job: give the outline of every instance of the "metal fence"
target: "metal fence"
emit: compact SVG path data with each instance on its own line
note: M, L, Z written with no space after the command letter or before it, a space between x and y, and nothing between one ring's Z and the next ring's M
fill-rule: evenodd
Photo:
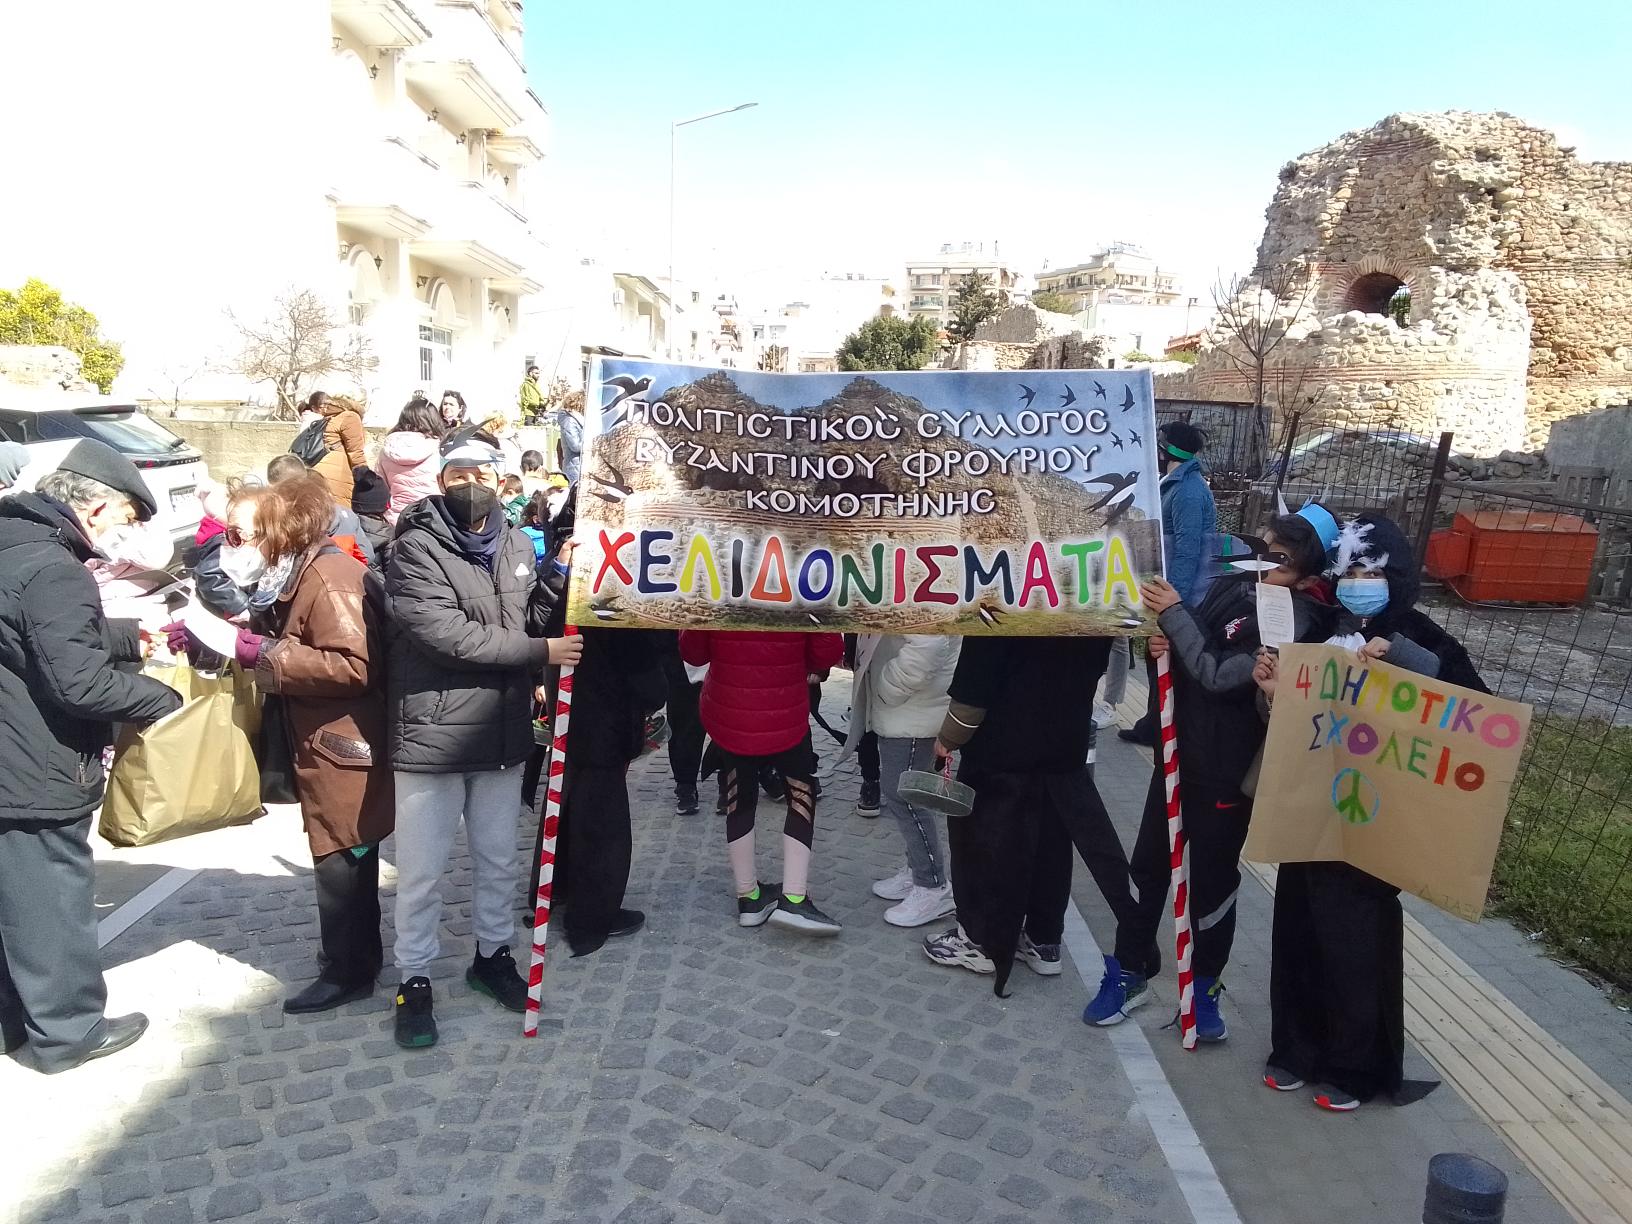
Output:
M1442 477L1429 481L1413 529L1422 544L1429 587L1424 608L1466 646L1486 683L1499 694L1533 704L1534 717L1497 861L1492 897L1494 906L1547 939L1563 955L1621 987L1632 987L1632 609L1628 606L1625 559L1632 536L1632 503L1606 504L1623 493L1605 481L1597 487L1560 481L1557 491L1579 496L1528 495Z

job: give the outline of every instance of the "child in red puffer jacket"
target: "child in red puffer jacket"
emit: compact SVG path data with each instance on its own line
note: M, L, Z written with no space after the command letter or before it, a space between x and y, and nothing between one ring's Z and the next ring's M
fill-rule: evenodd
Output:
M722 752L728 852L737 890L739 926L757 927L766 922L814 935L837 935L841 925L816 907L805 893L812 845L815 802L810 754L803 746L810 710L807 678L824 675L841 661L844 643L838 633L819 634L690 630L680 633L680 652L686 664L709 667L698 705L704 728ZM761 890L755 865L754 830L759 768L768 763L785 777L787 788L783 880L780 890Z

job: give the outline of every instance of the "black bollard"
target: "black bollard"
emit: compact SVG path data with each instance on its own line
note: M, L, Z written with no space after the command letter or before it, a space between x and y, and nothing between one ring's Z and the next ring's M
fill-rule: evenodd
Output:
M1466 1154L1448 1153L1436 1155L1430 1161L1422 1224L1501 1224L1504 1218L1508 1179L1502 1171L1485 1160Z

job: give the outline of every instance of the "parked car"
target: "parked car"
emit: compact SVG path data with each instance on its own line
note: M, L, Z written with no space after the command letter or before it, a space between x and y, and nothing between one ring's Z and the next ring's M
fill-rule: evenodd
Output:
M196 492L206 473L201 453L130 403L93 396L5 389L0 385L0 438L25 445L31 457L18 479L18 488L32 488L78 439L97 439L130 458L140 471L158 506L157 526L169 534L175 547L171 561L178 562L191 544L202 514Z
M1287 477L1296 480L1301 472L1322 464L1369 475L1380 470L1387 470L1402 465L1386 456L1390 453L1400 455L1412 451L1425 454L1431 458L1438 444L1437 438L1399 430L1346 430L1332 429L1311 433L1298 440L1290 450ZM1267 465L1260 481L1273 481L1282 475L1283 455L1275 454Z

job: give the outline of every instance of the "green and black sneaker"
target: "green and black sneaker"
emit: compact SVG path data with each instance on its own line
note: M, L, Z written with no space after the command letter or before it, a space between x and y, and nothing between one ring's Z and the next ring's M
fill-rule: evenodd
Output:
M508 945L500 946L491 956L484 957L478 952L466 974L466 981L476 992L488 995L508 1010L519 1013L525 1012L528 993L527 983L518 970Z
M432 1009L432 987L428 977L416 976L402 983L396 995L394 1036L398 1046L409 1049L427 1048L437 1043L438 1033Z

